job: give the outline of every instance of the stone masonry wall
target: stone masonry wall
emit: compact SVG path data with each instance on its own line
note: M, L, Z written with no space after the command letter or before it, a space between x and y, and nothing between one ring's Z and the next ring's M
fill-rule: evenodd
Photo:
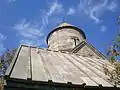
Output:
M83 41L84 38L83 37L80 33L80 32L77 31L73 29L68 28L66 29L67 28L59 30L58 30L52 33L53 34L49 37L48 42L49 49L54 50L70 50L75 47L75 40L73 39L76 39L76 45L80 43L82 41Z

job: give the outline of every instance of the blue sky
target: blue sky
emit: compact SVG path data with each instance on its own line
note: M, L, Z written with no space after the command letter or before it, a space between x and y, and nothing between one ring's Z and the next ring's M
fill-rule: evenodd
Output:
M118 31L117 19L120 14L120 0L0 0L0 54L2 54L7 48L9 49L18 47L21 43L33 45L41 47L47 47L46 40L46 38L49 32L53 30L56 26L62 22L64 16L65 17L66 15L66 21L82 29L85 33L87 37L87 40L100 51L105 54L106 51L108 47L113 41L115 38Z

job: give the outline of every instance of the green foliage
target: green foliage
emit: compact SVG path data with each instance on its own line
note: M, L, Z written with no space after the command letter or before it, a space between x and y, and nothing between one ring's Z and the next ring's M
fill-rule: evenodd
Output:
M4 81L3 78L6 70L13 58L17 49L16 48L11 50L7 49L4 54L0 56L0 90L4 90L4 86L3 85Z
M111 70L106 66L108 65L104 66L104 70L105 74L109 76L109 80L115 84L120 84L120 61L119 63L120 55L120 34L119 32L114 42L113 43L113 44L108 50L107 54L109 62L109 65L110 63L113 68L113 70ZM120 17L119 15L118 23L120 24Z
M116 62L112 63L112 66L114 69L110 71L108 70L106 75L110 76L109 77L109 81L115 84L119 84L120 86L120 62ZM108 69L109 69L109 68L108 67Z
M4 54L0 56L0 77L3 77L7 68L12 60L14 56L17 49L16 48L11 50L7 49Z

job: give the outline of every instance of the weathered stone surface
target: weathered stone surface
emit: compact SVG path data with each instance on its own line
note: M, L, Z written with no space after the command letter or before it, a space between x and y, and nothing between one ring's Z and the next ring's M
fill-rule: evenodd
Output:
M84 40L84 36L83 38L82 34L80 34L80 32L76 30L70 28L66 28L64 29L58 30L52 33L52 34L49 38L48 43L49 49L54 50L71 50L73 48L82 41Z
M86 45L80 49L77 53L78 54L82 56L88 57L101 58L101 57L96 54L96 53L87 46Z

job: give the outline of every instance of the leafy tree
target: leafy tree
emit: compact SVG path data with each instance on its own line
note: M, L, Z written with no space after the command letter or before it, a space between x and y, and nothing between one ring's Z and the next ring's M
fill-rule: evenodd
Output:
M16 48L11 50L7 49L4 53L4 54L0 56L0 76L2 80L3 76L4 78L5 72L7 69L14 56L17 49Z
M104 65L104 68L105 74L109 76L109 80L113 83L116 84L120 84L120 61L119 63L120 55L120 32L119 32L114 42L113 41L113 45L109 48L107 53L108 59L110 63L107 63L110 65L111 63L111 65L113 68L111 71L107 66L109 65L106 65L108 64ZM118 24L120 24L120 17L119 15Z
M16 48L11 50L7 49L3 54L3 55L0 56L0 90L4 90L4 85L3 87L4 79L3 78L7 69L13 58L17 49Z

